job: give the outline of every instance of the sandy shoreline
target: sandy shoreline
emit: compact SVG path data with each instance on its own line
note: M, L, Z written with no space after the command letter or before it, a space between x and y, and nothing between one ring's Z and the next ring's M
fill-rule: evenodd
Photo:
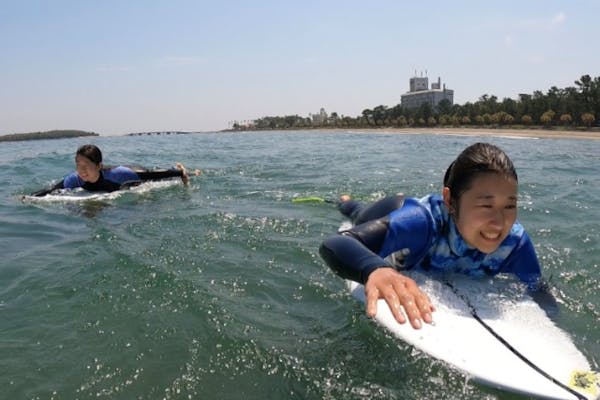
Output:
M473 136L508 137L539 138L564 139L577 139L600 140L600 132L596 131L576 131L558 130L536 129L517 129L501 128L497 129L481 128L436 128L390 128L368 129L355 129L361 131L367 131L375 133L391 133L414 134L429 134L450 135Z

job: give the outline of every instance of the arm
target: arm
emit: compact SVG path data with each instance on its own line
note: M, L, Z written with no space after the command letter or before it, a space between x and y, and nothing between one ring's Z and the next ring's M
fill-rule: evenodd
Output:
M54 191L58 189L63 189L64 187L64 180L62 180L50 188L43 189L35 192L31 194L31 196L40 197L42 197L53 192Z
M427 210L416 199L405 199L401 207L382 217L368 221L343 232L339 235L326 239L321 246L321 254L331 268L340 276L365 284L370 273L379 266L391 267L392 265L383 258L402 249L405 254L405 262L409 267L418 263L424 255L431 243L434 232L432 227L433 223Z
M379 267L384 266L391 267L391 264L386 261L376 253L381 248L387 232L388 224L388 218L383 218L378 220L370 221L355 227L338 235L333 236L325 240L320 247L320 253L322 257L333 270L340 276L345 279L350 279L364 284L373 270Z
M178 169L168 169L166 170L152 170L137 172L138 177L141 181L158 180L170 178L175 177L183 177L183 171Z
M421 328L421 320L428 323L432 322L431 314L434 310L427 295L419 289L414 280L403 275L393 268L381 255L376 253L386 246L386 242L393 239L389 234L389 218L385 217L377 220L366 222L340 234L326 239L320 247L320 254L328 264L337 274L346 279L351 279L365 284L366 302L366 311L369 316L374 316L377 311L377 300L381 298L385 299L398 323L405 323L407 317L415 329Z
M175 177L180 177L184 185L188 185L189 179L187 171L184 165L180 163L176 163L176 167L168 170L138 171L138 175L141 181L152 180L158 180L170 178ZM201 173L201 171L197 169L192 172L195 176L199 176Z
M32 196L41 197L46 195L58 189L72 189L82 187L85 183L79 176L75 171L66 176L59 182L52 187L48 189L44 189L39 191L32 194Z

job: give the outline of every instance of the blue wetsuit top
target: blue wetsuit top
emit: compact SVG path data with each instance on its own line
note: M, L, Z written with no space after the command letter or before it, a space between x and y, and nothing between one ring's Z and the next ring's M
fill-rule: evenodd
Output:
M365 283L370 273L378 267L397 267L401 264L403 268L416 268L459 272L474 276L491 275L499 273L512 273L516 275L532 289L535 289L541 276L540 266L532 242L520 223L515 222L508 236L494 252L487 254L469 246L461 236L440 195L430 195L420 199L409 198L404 200L404 204L384 217L366 222L325 240L320 249L320 253L334 271L344 278Z
M76 172L74 172L66 176L63 180L63 188L70 189L81 187L82 188L89 191L102 191L111 192L120 189L124 183L131 182L140 181L138 174L130 168L122 166L101 170L99 179L93 183L84 181Z
M32 194L32 196L43 196L57 189L72 189L80 187L89 191L94 191L111 192L146 181L163 179L182 176L182 171L178 169L156 170L137 170L124 166L117 166L119 167L105 168L101 170L99 179L95 182L86 182L75 172L68 175L62 180L51 188L42 190Z

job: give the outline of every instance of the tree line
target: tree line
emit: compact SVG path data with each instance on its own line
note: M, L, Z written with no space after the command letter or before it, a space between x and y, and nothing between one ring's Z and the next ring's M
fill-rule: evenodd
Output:
M23 133L17 134L12 134L4 135L0 136L0 142L5 141L21 141L28 140L51 139L66 138L88 136L98 136L98 133L89 132L78 130L50 130L52 131L38 132Z
M560 89L553 85L546 93L535 91L531 94L520 94L517 99L505 98L500 102L496 96L484 94L475 103L468 102L462 105L452 104L447 100L442 100L435 108L424 102L419 108L407 109L400 104L390 107L383 105L363 110L361 115L355 117L340 115L336 112L329 114L304 117L298 115L278 116L268 116L244 123L234 122L232 126L233 130L305 129L316 128L434 127L483 126L494 127L532 127L536 126L548 128L562 126L569 128L588 129L596 125L600 116L600 77L593 78L585 74L578 80L574 81L575 86Z

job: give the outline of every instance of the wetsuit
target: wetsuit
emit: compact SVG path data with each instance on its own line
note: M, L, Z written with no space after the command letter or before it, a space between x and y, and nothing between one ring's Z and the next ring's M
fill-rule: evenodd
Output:
M95 182L87 182L81 179L76 172L71 173L58 183L49 189L44 189L34 193L31 195L39 197L44 196L58 189L71 189L80 187L86 190L91 191L111 192L128 187L137 185L145 181L151 181L177 177L182 177L183 173L180 169L156 170L135 170L131 168L123 166L117 166L119 167L105 168L101 170L99 179Z
M415 268L460 272L473 276L492 275L499 273L513 273L535 290L541 277L540 266L532 242L522 226L516 221L508 236L494 252L487 254L469 246L460 235L453 219L449 214L441 196L437 195L430 195L420 199L397 197L387 198L368 208L353 200L339 204L340 211L358 224L351 228L325 240L320 247L320 253L331 268L340 276L364 284L372 271L380 267L407 268Z

